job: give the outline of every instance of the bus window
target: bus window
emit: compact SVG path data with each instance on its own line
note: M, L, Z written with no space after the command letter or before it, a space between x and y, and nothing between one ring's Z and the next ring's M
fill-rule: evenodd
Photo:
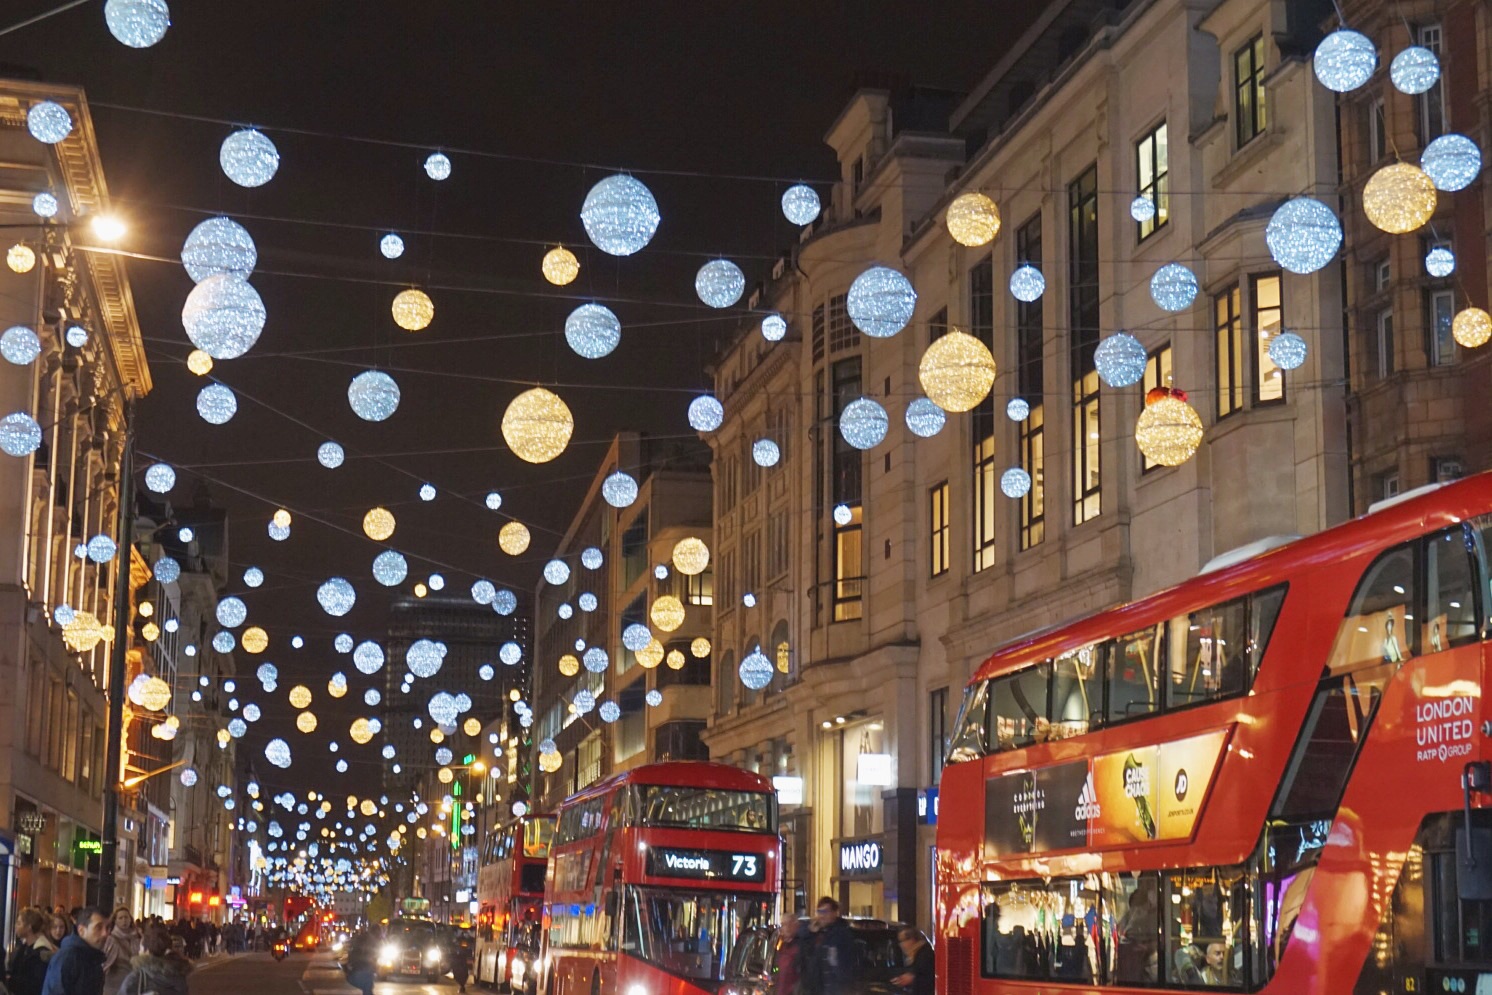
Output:
M1417 627L1412 625L1415 601L1415 566L1414 545L1407 544L1384 553L1368 568L1359 584L1340 629L1328 663L1329 672L1335 675L1380 662L1399 664L1417 652L1415 637Z
M946 760L948 764L963 763L983 757L987 752L987 740L986 733L988 680L966 688Z
M1251 597L1249 617L1249 636L1248 645L1250 674L1255 673L1260 665L1285 597L1286 587L1282 585L1256 594Z
M1159 978L1159 939L1160 935L1158 881L1152 873L1142 873L1134 875L1117 874L1110 877L1105 896L1109 914L1113 917L1115 942L1108 967L1108 977L1116 984L1154 984Z
M1154 713L1159 707L1159 670L1162 663L1165 623L1118 639L1110 648L1108 666L1108 718L1111 723Z
M550 843L554 833L554 822L552 818L544 817L535 817L525 823L523 829L523 856L537 859L547 857Z
M770 924L771 903L767 898L714 892L694 892L633 886L626 888L622 949L675 975L689 979L723 981L724 967L743 931Z
M1046 741L1049 733L1048 702L1050 665L1040 664L991 681L991 692L994 741L998 749L1011 749Z
M1247 617L1248 599L1244 598L1207 608L1189 615L1184 655L1178 660L1174 660L1168 691L1168 702L1175 707L1242 693L1248 683L1248 636Z
M1336 812L1358 751L1365 738L1386 685L1399 665L1382 661L1377 666L1323 679L1279 788L1271 814L1273 818L1294 821L1318 818L1330 819Z
M1052 718L1051 739L1062 739L1084 734L1102 723L1102 682L1094 680L1098 662L1102 658L1103 646L1095 644L1059 658L1054 662L1052 689Z
M758 832L775 832L777 828L775 797L767 793L665 785L643 785L636 788L641 794L637 807L642 825L650 826L669 826L706 829L734 829Z
M1477 639L1475 588L1473 561L1461 528L1455 528L1432 535L1425 540L1426 614L1421 642L1422 652L1431 653L1470 643Z
M985 886L982 901L982 973L989 977L1068 980L1092 983L1096 975L1099 959L1093 943L1102 934L1099 891L1096 877L1078 879L991 884Z
M1165 874L1167 900L1161 905L1166 911L1166 966L1170 983L1186 987L1240 987L1245 979L1245 953L1247 949L1247 892L1244 869L1205 868Z

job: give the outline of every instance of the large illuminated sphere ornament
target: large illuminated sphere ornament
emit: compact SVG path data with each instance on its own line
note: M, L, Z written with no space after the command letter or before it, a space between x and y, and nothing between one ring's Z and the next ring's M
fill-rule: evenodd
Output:
M446 651L442 645L429 639L418 639L406 651L406 666L413 675L420 678L432 678L441 668Z
M219 653L224 654L232 652L236 645L236 639L231 632L221 631L214 635L211 644L214 650Z
M56 144L64 140L72 131L73 123L70 114L62 105L52 101L41 101L31 106L27 113L27 128L30 134L39 141L48 144Z
M1309 197L1297 197L1287 201L1276 210L1266 228L1266 243L1273 259L1285 269L1297 274L1306 275L1320 270L1330 262L1341 246L1343 235L1340 223L1334 212L1324 203Z
M230 272L205 276L188 295L182 311L182 322L188 337L194 345L216 360L227 360L241 357L255 344L263 330L266 319L265 307L258 292L242 277Z
M490 605L496 596L496 587L489 581L485 579L479 579L472 584L470 593L473 601L481 605Z
M396 520L394 514L382 507L375 507L365 514L362 525L365 534L371 539L378 541L385 541L393 535L396 529Z
M318 725L318 720L314 713L307 711L302 711L297 716L295 722L297 730L305 734L309 734L315 731Z
M567 582L571 573L569 566L562 559L552 559L545 564L542 573L546 582L553 586L560 586Z
M832 519L837 526L849 526L854 519L854 512L846 503L840 503L835 506L831 514Z
M710 560L710 550L703 540L691 536L680 540L673 548L671 559L678 572L687 576L696 576L703 573L708 567Z
M144 676L136 686L131 685L129 699L148 711L158 712L167 707L171 697L171 686L158 676Z
M542 259L541 270L546 280L553 285L564 286L573 282L579 274L580 265L576 255L566 248L561 246L549 250Z
M264 752L265 758L273 765L282 769L288 768L291 764L291 755L290 746L282 739L276 738L271 740L266 744Z
M22 457L33 453L40 447L42 440L42 431L35 419L23 412L15 412L0 418L0 450L11 456Z
M1184 391L1163 387L1152 391L1136 424L1135 439L1140 450L1150 460L1165 466L1178 466L1194 455L1205 433L1200 418L1188 403Z
M244 631L241 641L241 645L246 652L257 655L267 649L268 643L268 636L265 630L257 626L252 626Z
M199 376L204 376L212 370L214 362L210 356L200 349L194 349L189 353L186 362L189 371Z
M317 591L317 601L327 614L337 617L345 615L354 607L356 599L355 591L350 582L340 577L333 577L324 582Z
M452 171L452 162L444 153L436 152L429 155L424 162L423 167L427 176L433 180L442 181L448 179Z
M254 129L243 129L229 135L222 144L219 157L220 165L225 175L236 184L248 188L260 187L274 177L279 165L279 154L273 142L265 135Z
M650 620L661 631L666 633L676 631L683 623L685 619L685 608L678 598L672 595L663 595L655 599L650 609Z
M1028 418L1030 414L1030 406L1028 402L1021 398L1014 398L1006 404L1006 414L1008 419L1015 422L1021 422Z
M610 354L618 345L621 335L620 321L611 310L600 304L588 303L576 308L567 318L565 324L565 338L572 351L583 358L598 359Z
M763 318L761 325L761 332L765 340L773 342L781 341L785 337L788 327L787 323L781 314L773 313Z
M864 334L878 338L885 338L895 335L911 321L917 297L911 282L900 272L884 266L873 266L860 274L852 283L847 296L847 310L852 323Z
M688 410L688 423L697 432L715 432L723 422L724 413L722 404L712 395L702 395L691 401Z
M663 660L665 656L665 650L660 641L655 638L650 640L646 646L635 654L639 664L646 669L656 668Z
M317 454L318 461L324 468L333 469L340 467L345 459L345 452L342 446L336 442L328 441L323 443L318 447Z
M292 707L299 709L304 709L312 702L312 694L308 687L301 685L296 685L289 690L287 698Z
M359 717L352 722L349 728L349 736L356 743L363 745L371 741L374 735L371 724L367 718Z
M267 531L269 536L276 541L284 541L289 538L291 531L288 526L284 526L272 521L268 524Z
M645 247L657 231L661 215L653 195L643 183L629 175L617 174L602 179L588 193L583 203L580 215L586 231L592 242L602 251L615 256L630 256Z
M1000 479L1000 487L1003 494L1012 499L1017 499L1025 496L1030 490L1032 483L1029 473L1021 467L1012 467L1003 472Z
M344 654L351 652L353 649L353 640L350 634L344 632L339 634L334 638L333 645L336 652Z
M1454 192L1464 189L1476 179L1481 167L1481 153L1475 142L1463 135L1457 134L1446 134L1435 139L1427 145L1421 157L1421 167L1437 189L1446 192Z
M43 191L34 196L32 202L33 212L42 218L52 218L60 211L60 205L57 199L53 194Z
M391 305L391 311L394 321L400 328L410 331L420 331L428 327L433 320L435 311L433 300L424 292L416 288L407 288L396 295Z
M170 13L166 0L107 0L104 11L107 28L116 39L128 47L139 49L151 47L161 41L170 25Z
M1169 263L1159 268L1153 276L1150 285L1150 293L1155 303L1162 309L1173 313L1183 311L1190 307L1198 292L1198 282L1191 270L1180 263Z
M743 658L738 668L739 680L750 690L757 691L766 687L773 678L775 671L770 661L757 647Z
M393 378L383 371L369 370L354 376L348 388L348 398L351 409L358 417L371 422L380 422L386 420L397 410L400 400L400 390Z
M1273 337L1268 346L1268 356L1278 368L1289 371L1299 368L1306 360L1308 349L1307 344L1302 337L1292 332L1284 331Z
M504 643L499 650L499 658L504 665L513 666L520 662L522 657L522 648L515 642L510 641Z
M572 677L578 674L581 666L579 659L572 654L563 654L558 661L558 668L563 676Z
M98 564L109 563L117 553L117 544L107 535L100 534L91 538L86 545L86 555L89 560Z
M1329 33L1318 45L1313 56L1313 69L1318 80L1329 89L1338 93L1350 92L1366 83L1376 69L1377 55L1372 41L1361 33L1343 28Z
M839 430L842 437L852 446L862 451L872 448L884 440L889 426L889 418L884 406L869 398L861 397L847 404L840 417Z
M265 577L264 573L260 568L251 566L244 571L243 578L245 585L251 588L258 588L263 584Z
M909 402L905 412L905 422L909 430L915 435L921 438L930 438L936 436L946 424L946 412L928 397L918 397Z
M572 700L572 704L577 715L584 715L593 710L596 704L594 694L588 690L582 689L576 693Z
M775 442L769 439L759 439L753 443L752 453L753 461L759 466L766 468L774 467L780 460L780 448Z
M357 670L366 675L376 674L383 666L385 662L385 653L380 645L371 641L365 641L357 645L353 653L353 661Z
M632 623L625 627L622 633L622 640L625 648L635 653L643 650L652 640L652 633L646 626L639 623Z
M1156 216L1157 210L1154 200L1147 196L1142 195L1133 199L1130 206L1130 214L1132 219L1139 223L1149 222Z
M395 233L388 233L382 237L379 244L380 252L385 258L391 260L399 258L405 252L405 245L402 237Z
M1437 200L1435 184L1422 169L1406 163L1394 163L1380 169L1367 181L1362 194L1362 204L1369 221L1376 227L1391 234L1406 234L1423 226L1433 214Z
M598 608L599 604L596 595L590 592L583 592L578 596L577 603L581 610L588 613L593 612Z
M1452 250L1444 246L1437 246L1427 253L1424 263L1426 271L1430 276L1438 278L1448 277L1455 271L1456 259Z
M1103 382L1110 387L1119 388L1130 386L1143 379L1148 356L1144 347L1133 335L1120 331L1103 338L1095 349L1094 358L1095 368Z
M521 555L529 546L531 539L529 531L521 522L513 521L505 524L499 531L498 543L503 552L513 556Z
M655 689L646 693L645 700L646 704L650 707L657 707L661 705L663 700L662 694L659 690Z
M41 343L36 333L29 328L20 325L10 327L0 334L0 356L13 365L26 366L33 362L41 353Z
M541 464L552 460L565 451L574 429L573 416L565 403L557 394L540 387L535 387L521 393L509 404L503 416L501 427L504 438L513 453L527 462Z
M806 225L812 223L821 213L821 202L819 196L813 188L805 184L795 184L786 190L781 199L781 207L784 217L795 225Z
M1469 307L1455 314L1452 325L1452 333L1456 342L1463 347L1476 348L1486 344L1492 337L1492 315L1480 308Z
M214 217L201 222L188 234L181 252L181 261L191 279L198 284L211 275L229 274L245 279L251 274L257 262L257 249L251 236L241 225L226 217Z
M980 192L967 192L955 198L948 206L945 217L946 226L952 238L960 244L969 247L978 247L986 245L996 237L1001 227L1001 220L997 206L991 198Z
M20 274L29 273L36 265L36 252L30 247L22 243L17 243L8 250L6 259L7 265L13 272Z
M247 608L244 602L239 598L230 596L219 600L215 610L215 616L220 625L231 629L243 624L247 617Z
M153 569L153 576L160 584L167 584L174 583L180 577L181 571L180 565L175 559L168 556L163 556L155 562Z
M706 263L698 270L695 280L695 291L700 300L708 306L717 309L727 308L739 301L744 292L746 282L744 274L738 266L729 260L717 259Z
M1031 303L1039 299L1045 292L1046 282L1040 270L1029 264L1023 264L1013 271L1009 283L1010 292L1017 300L1027 303Z
M609 701L602 703L599 707L598 712L599 716L604 722L611 723L615 722L620 716L620 707L614 702Z
M608 476L602 483L602 494L605 501L614 508L623 509L629 507L636 501L639 491L637 481L629 474L623 471L616 471Z
M605 650L598 646L593 646L586 649L582 656L582 663L587 671L593 673L605 673L610 664L609 656Z
M920 383L928 398L944 411L957 413L971 410L988 396L996 377L997 367L989 348L977 338L957 329L952 329L931 342L920 360L918 374Z
M592 570L599 569L603 564L605 560L604 555L599 548L592 546L583 550L580 557L582 565L587 569Z
M441 725L453 725L459 716L459 714L455 699L452 695L444 691L434 693L427 704L427 710L432 720Z
M1390 78L1395 88L1404 94L1416 95L1424 93L1433 87L1440 77L1440 69L1438 58L1430 49L1418 45L1406 47L1396 55L1390 64Z

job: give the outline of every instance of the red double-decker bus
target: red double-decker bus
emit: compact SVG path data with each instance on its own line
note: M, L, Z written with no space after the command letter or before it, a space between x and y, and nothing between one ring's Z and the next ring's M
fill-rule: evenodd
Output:
M942 779L937 859L938 990L949 995L1207 989L1322 995L1492 991L1492 708L1481 694L1492 641L1492 474L1394 498L1354 521L1308 538L1222 556L1196 579L1148 598L1031 636L995 652L969 684Z
M533 989L534 968L540 948L540 913L543 899L549 847L554 828L554 817L546 815L527 815L501 826L488 835L478 870L477 898L479 903L473 971L475 980L506 990L521 992Z
M547 995L691 995L717 989L732 948L742 931L775 920L781 870L776 798L768 778L712 762L669 762L643 766L597 782L563 802L558 813L543 909L542 991Z

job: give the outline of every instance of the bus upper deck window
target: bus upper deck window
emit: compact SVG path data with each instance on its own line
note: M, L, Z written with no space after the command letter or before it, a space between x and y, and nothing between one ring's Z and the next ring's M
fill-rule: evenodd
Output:
M1350 603L1329 660L1329 669L1334 674L1381 662L1395 664L1403 662L1420 650L1415 639L1420 626L1415 625L1416 585L1415 544L1406 544L1384 553L1367 569Z
M983 681L966 688L946 760L950 764L962 763L980 758L988 752L987 733L987 701L989 682Z
M1118 639L1110 649L1108 673L1108 721L1121 721L1150 714L1160 709L1159 674L1163 660L1163 633L1166 627L1163 623Z
M1454 528L1432 535L1425 541L1426 616L1423 620L1421 646L1422 652L1431 653L1472 642L1477 639L1476 588L1473 558L1462 529Z

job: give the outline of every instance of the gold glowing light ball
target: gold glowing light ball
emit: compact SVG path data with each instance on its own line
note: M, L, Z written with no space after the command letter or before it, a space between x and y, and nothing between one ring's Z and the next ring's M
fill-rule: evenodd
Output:
M665 650L661 643L655 637L641 650L635 654L637 660L646 670L655 668L664 660Z
M1135 440L1142 453L1152 461L1167 466L1176 466L1185 462L1194 455L1204 435L1202 423L1195 410L1187 403L1186 394L1182 391L1170 388L1156 388L1146 399L1146 406L1136 423Z
M217 732L216 737L220 747L225 747L231 741L231 734L225 729L221 729Z
M1001 227L1001 220L997 206L991 198L980 192L967 192L954 199L947 208L945 220L947 228L952 238L963 246L978 247L986 245L996 237Z
M365 515L363 521L363 530L368 537L376 541L385 541L394 534L396 527L396 518L389 510L380 506L369 510Z
M83 610L76 610L73 619L63 627L62 634L65 643L72 653L89 653L102 641L108 643L113 641L113 630L103 626L93 613Z
M260 654L267 648L269 641L266 631L260 627L254 626L244 630L239 642L246 652L253 654Z
M305 685L297 685L288 692L288 699L291 706L301 710L305 708L312 702L312 693Z
M272 523L281 529L285 529L290 527L292 523L292 518L291 514L288 510L281 508L276 511L272 517Z
M187 356L187 366L190 372L198 376L204 376L212 370L214 361L211 356L202 350L195 349Z
M146 622L141 629L141 636L147 642L155 642L159 637L161 629L153 622Z
M30 247L18 242L7 251L7 265L14 273L23 274L30 272L36 264L36 254Z
M503 436L512 452L525 461L537 464L549 462L563 453L569 442L574 429L573 416L564 401L556 394L543 388L535 387L520 394L509 404L503 416L501 426Z
M444 742L445 736L442 730L437 727L431 729L429 737L432 744L438 745Z
M420 331L428 327L433 320L435 310L433 302L429 296L418 289L411 288L400 292L393 300L391 308L393 319L400 328L410 331Z
M924 353L919 366L919 380L928 398L944 411L957 413L971 410L988 396L996 377L997 367L989 348L977 338L957 329L951 330L932 342Z
M690 576L701 574L708 567L710 560L710 551L705 542L696 537L687 537L678 542L673 549L672 561L679 573Z
M474 717L468 717L463 724L463 732L468 736L475 736L481 731L481 724L479 720Z
M503 552L513 556L521 555L528 549L531 539L529 531L521 522L512 521L507 523L500 529L498 543Z
M161 678L153 676L143 682L134 695L142 708L155 712L165 709L169 703L171 696L171 689L169 684Z
M686 663L686 659L684 655L679 649L669 650L666 656L666 663L669 668L676 671L682 670Z
M703 659L709 656L712 648L710 641L704 637L697 637L690 643L690 651L693 656L698 659Z
M581 665L580 661L575 655L566 653L560 657L558 663L558 668L562 675L568 677L572 677L579 673Z
M352 740L360 745L368 743L373 737L374 733L368 719L360 717L353 721L349 728L349 735Z
M299 731L305 734L309 734L314 732L318 725L318 720L314 713L307 711L301 711L296 718L296 726Z
M1455 314L1452 325L1452 334L1458 344L1467 348L1477 348L1487 343L1492 337L1492 315L1480 308L1468 307Z
M341 683L329 680L327 688L329 695L334 698L340 698L345 696L348 692L348 686L345 682Z
M567 248L561 246L549 250L542 259L542 271L546 280L555 286L564 286L570 284L577 278L580 267L577 257Z
M539 759L539 764L541 771L548 773L552 773L559 770L563 762L562 755L557 752L540 754Z
M377 804L370 799L364 799L360 804L358 810L365 816L372 816L377 810Z
M664 595L657 598L653 603L650 610L650 617L654 625L663 632L672 632L678 629L683 623L685 619L685 610L679 599L672 595Z
M1370 222L1379 229L1392 234L1404 234L1417 230L1430 220L1436 207L1437 197L1433 181L1422 169L1407 163L1395 163L1379 169L1368 181L1363 190L1362 199L1364 210Z

